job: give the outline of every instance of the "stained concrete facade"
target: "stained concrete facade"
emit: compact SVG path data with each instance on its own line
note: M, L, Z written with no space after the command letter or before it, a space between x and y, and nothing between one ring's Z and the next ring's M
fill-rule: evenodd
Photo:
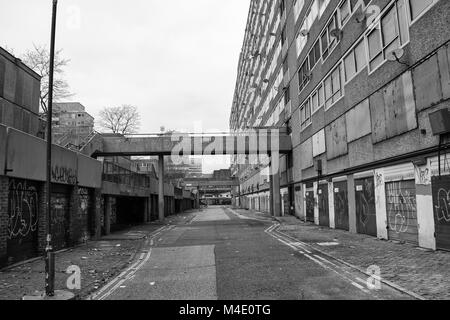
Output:
M430 167L430 162L436 164L439 137L433 135L428 114L437 110L450 107L449 97L450 31L447 18L450 13L450 3L446 1L431 1L399 0L347 1L286 0L282 1L252 1L243 48L239 64L235 95L230 120L231 130L247 127L271 125L290 128L293 147L291 153L281 157L280 167L282 208L304 220L308 220L334 228L340 227L352 232L366 233L385 239L412 242L422 247L446 249L450 247L447 214L442 213L444 199L435 193L450 188L436 176L439 170ZM241 186L235 190L240 204L251 209L262 207L268 212L267 200L271 177L258 165L236 159L234 173L241 179ZM449 156L443 150L441 176L449 175L444 168ZM399 49L399 61L388 57L394 49ZM381 43L389 36L392 43Z

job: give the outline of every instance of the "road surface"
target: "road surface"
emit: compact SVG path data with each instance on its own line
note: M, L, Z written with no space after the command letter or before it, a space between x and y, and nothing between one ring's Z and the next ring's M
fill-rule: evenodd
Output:
M387 299L410 299L411 297L399 291L380 283L364 274L326 256L276 231L276 224L270 220L246 218L227 208L212 207L195 214L190 221L162 228L150 238L136 262L97 293L93 298L103 300L275 300L298 300Z

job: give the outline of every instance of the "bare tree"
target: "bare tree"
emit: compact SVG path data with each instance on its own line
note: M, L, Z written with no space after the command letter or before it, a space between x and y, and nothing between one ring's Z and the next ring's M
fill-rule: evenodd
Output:
M33 45L34 48L25 53L22 58L23 62L42 77L41 84L41 89L40 102L42 111L47 112L49 89L50 58L50 53L48 49L45 45ZM62 58L62 50L58 50L55 54L54 75L54 93L53 97L54 101L58 101L72 97L74 94L70 92L69 86L64 77L64 68L69 64L70 60Z
M106 130L116 134L130 134L135 133L139 130L140 126L140 122L141 118L137 107L129 105L123 105L118 107L104 108L99 114L99 126L104 130Z

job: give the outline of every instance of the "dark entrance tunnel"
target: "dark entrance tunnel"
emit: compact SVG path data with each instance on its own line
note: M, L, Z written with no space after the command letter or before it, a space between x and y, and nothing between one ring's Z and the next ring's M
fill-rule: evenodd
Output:
M145 222L145 198L119 197L118 197L116 201L116 214L117 216L115 224L111 226L111 231L122 230L131 226L139 225Z

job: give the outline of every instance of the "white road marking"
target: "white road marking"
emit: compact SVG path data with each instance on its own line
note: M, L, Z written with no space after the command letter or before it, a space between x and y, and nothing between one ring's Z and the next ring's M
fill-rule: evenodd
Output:
M135 274L135 273L149 259L152 252L151 248L147 253L147 257L144 259L140 259L132 264L132 265L121 273L115 278L111 281L95 294L90 298L93 300L101 300L109 296L122 285L125 281L129 280L129 278ZM150 235L151 238L146 241L146 245L150 244L153 245L153 239L162 233L169 230L173 228L172 226L163 226ZM142 254L145 256L145 253Z
M296 239L293 241L288 238L295 239L287 235L281 234L277 231L273 231L280 226L275 224L265 230L265 232L280 242L288 246L297 252L301 254L312 261L316 263L325 269L331 271L336 274L341 278L345 280L355 287L367 294L371 294L371 292L351 279L351 278L343 274L342 275L342 271L351 275L350 273L339 266L324 258L318 255L311 256L312 253L304 248L308 244L301 242ZM301 248L302 249L308 252L308 253L301 252Z

